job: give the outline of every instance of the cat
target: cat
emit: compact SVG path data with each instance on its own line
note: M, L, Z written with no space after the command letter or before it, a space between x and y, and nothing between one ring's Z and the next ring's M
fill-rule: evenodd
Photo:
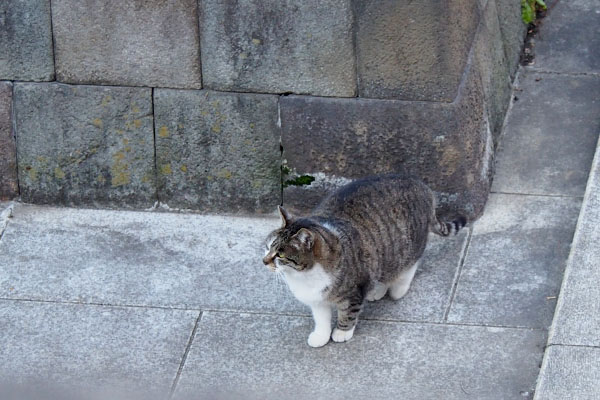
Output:
M282 274L291 291L297 299L311 308L315 326L308 338L308 344L312 347L322 347L331 339L336 342L345 342L352 338L359 314L365 301L380 300L387 292L392 299L400 299L406 294L421 260L430 231L442 236L448 236L466 225L466 218L460 216L450 222L440 220L435 213L436 204L434 194L426 184L413 177L389 174L358 179L340 188L328 196L307 217L293 218L282 206L278 207L282 225L267 236L267 252L262 261L273 271ZM331 326L332 308L337 309L337 327L332 331Z

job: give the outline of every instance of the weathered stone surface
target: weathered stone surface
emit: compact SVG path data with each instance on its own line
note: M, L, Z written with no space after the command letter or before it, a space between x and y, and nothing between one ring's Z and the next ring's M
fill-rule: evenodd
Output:
M544 20L540 34L536 37L535 58L535 68L548 71L561 72L581 73L600 72L600 3L596 0L573 0L569 1L560 1L555 4Z
M519 91L514 92L518 99L511 111L497 157L497 169L492 190L500 192L582 196L593 157L600 126L600 78L593 76L564 76L553 74L541 74L526 70L519 77Z
M558 302L549 342L559 344L595 346L600 347L600 295L600 271L598 267L600 260L600 231L598 227L600 223L600 146L598 146L596 155L588 183L567 267L563 284Z
M403 171L419 176L435 190L440 191L443 207L451 211L458 210L473 218L481 213L489 188L492 141L486 122L480 76L477 70L470 67L457 101L451 104L434 102L412 102L364 99L333 99L293 96L284 97L280 100L284 162L291 172L284 177L284 182L299 175L307 174L317 178L308 186L289 186L284 189L284 204L305 211L315 205L323 195L336 186L362 176L393 171Z
M359 80L359 93L361 97L380 98L391 98L409 100L430 100L451 102L455 99L463 74L479 20L478 2L470 0L453 0L445 2L443 7L435 0L411 2L388 0L369 0L356 3L358 68Z
M205 0L200 2L201 12L201 37L204 84L211 89L276 93L288 92L326 96L354 97L356 91L355 58L353 49L352 12L349 0L244 0L233 2L222 0Z
M56 55L56 74L59 81L74 83L191 88L201 88L201 80L197 4L196 0L177 0L169 1L157 0L135 1L108 0L52 0L52 10Z
M0 82L0 199L8 199L18 196L18 190L16 158L16 149L12 125L12 84L9 82Z
M311 310L293 298L288 288L260 262L264 254L264 240L269 232L279 226L279 218L251 218L162 213L86 210L17 205L0 245L0 298L35 299L54 301L82 301L106 304L148 305L162 307L180 307L292 313L308 315ZM361 318L377 318L440 322L448 305L450 294L467 236L465 232L453 238L432 237L423 262L407 295L400 301L382 300L367 307Z
M506 59L499 23L495 0L488 0L482 14L481 22L474 43L474 66L480 71L482 78L482 84L490 128L496 141L500 134L504 119L509 105L512 89L510 77L509 65Z
M190 335L198 315L197 311L109 307L11 301L1 300L0 305L0 318L2 322L2 333L0 337L0 376L12 382L31 380L47 384L85 387L89 396L91 388L115 390L115 386L130 389L137 388L167 394L176 375Z
M19 83L14 86L14 101L17 137L17 149L21 195L24 202L76 205L135 207L151 207L155 201L155 181L151 90L138 88L75 86L60 84L39 84Z
M492 194L482 218L475 223L471 240L448 317L448 321L461 323L539 328L547 329L551 322L563 272L566 263L580 205L580 199Z
M418 399L514 399L521 398L520 392L531 392L534 387L538 364L541 360L544 333L539 331L426 324L422 325L378 322L360 322L352 340L343 344L331 343L320 349L311 348L305 343L312 324L310 318L238 314L224 314L209 312L203 314L177 388L176 398L190 397L274 399L288 398L299 399L325 398L335 400L353 398L386 399L395 398ZM235 396L227 397L219 396L216 392L233 392Z
M50 0L1 0L0 5L0 79L11 80L46 81L54 79L54 72L53 49L51 27Z
M535 393L534 400L561 400L566 399L589 400L597 400L600 396L600 389L598 383L600 379L600 348L561 346L551 346L547 350Z
M519 64L520 55L523 45L527 26L522 22L521 0L496 0L497 12L504 46L504 50L509 71L512 79L515 75Z
M239 211L262 212L273 212L281 201L280 170L280 154L277 102L277 96L254 94L233 94L204 91L154 90L156 127L156 152L159 182L159 199L172 207L198 209L204 211L235 212Z

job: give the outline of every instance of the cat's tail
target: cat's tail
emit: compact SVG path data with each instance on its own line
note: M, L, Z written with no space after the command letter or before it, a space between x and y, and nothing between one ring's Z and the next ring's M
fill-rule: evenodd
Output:
M433 219L431 223L431 230L432 232L441 236L448 236L453 234L457 234L459 230L467 224L467 220L464 216L460 215L456 217L450 221L446 221L442 220L434 213Z

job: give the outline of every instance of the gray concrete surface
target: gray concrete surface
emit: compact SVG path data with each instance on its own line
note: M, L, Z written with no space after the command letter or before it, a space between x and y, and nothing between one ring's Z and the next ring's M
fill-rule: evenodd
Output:
M448 318L452 322L505 326L517 326L547 329L551 323L563 273L581 202L575 198L557 198L492 194L486 207L486 212L474 227L473 234Z
M549 72L542 77L555 79L557 88L564 87L556 96L564 97L567 101L553 107L563 120L556 124L564 129L564 138L556 140L575 163L571 162L571 166L579 165L582 158L590 158L594 149L596 153L593 161L561 290L535 394L535 400L575 399L590 400L600 398L600 342L597 337L600 327L600 293L598 289L600 257L598 252L600 213L600 152L596 144L600 128L600 48L599 44L600 4L599 0L583 0L563 1L553 1L536 40L536 54L535 63L529 70ZM580 196L585 179L583 175L574 181ZM560 153L554 153L555 165L564 165ZM557 182L559 188L566 188L560 177ZM579 148L578 155L571 155L574 148ZM587 129L586 139L579 135ZM574 170L583 170L583 164Z
M600 263L600 231L598 227L600 223L600 147L598 147L579 218L577 229L573 242L565 276L557 306L555 318L549 341L550 344L558 344L592 346L600 347L600 300L600 271L598 267Z
M566 1L560 0L551 5L551 9L548 15L544 20L540 35L535 39L535 60L534 69L565 73L600 73L600 0L572 0Z
M141 389L156 393L168 394L174 381L191 332L199 315L196 311L98 306L20 301L1 301L0 306L0 319L2 323L2 332L0 336L0 375L3 379L26 382L31 381L91 388L121 387L126 390Z
M547 349L544 362L535 395L535 400L562 400L566 399L589 400L597 400L600 395L600 348L593 347L558 346L553 345Z
M295 399L331 399L366 398L380 400L393 398L412 399L463 399L467 398L488 399L514 399L525 398L524 393L530 392L545 335L543 331L430 324L420 324L371 321L360 324L352 341L345 344L333 344L310 351L305 350L305 342L310 323L306 318L257 315L232 313L224 314L208 312L203 314L179 381L176 398L196 397L217 392L229 392L254 399L275 399L287 397Z
M580 76L539 73L526 69L519 76L512 112L507 120L507 134L502 138L497 158L497 168L491 191L513 193L529 193L553 195L583 196L590 165L593 158L600 125L600 76ZM520 174L514 174L514 168L519 168Z

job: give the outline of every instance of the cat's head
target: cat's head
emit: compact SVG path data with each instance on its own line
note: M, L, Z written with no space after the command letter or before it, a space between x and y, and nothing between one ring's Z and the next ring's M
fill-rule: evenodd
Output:
M325 266L335 266L339 253L339 243L337 237L330 231L316 222L308 218L294 218L282 207L278 207L282 226L270 234L266 242L266 254L262 262L273 271L280 269L284 271L288 268L298 271L308 270L318 263Z

